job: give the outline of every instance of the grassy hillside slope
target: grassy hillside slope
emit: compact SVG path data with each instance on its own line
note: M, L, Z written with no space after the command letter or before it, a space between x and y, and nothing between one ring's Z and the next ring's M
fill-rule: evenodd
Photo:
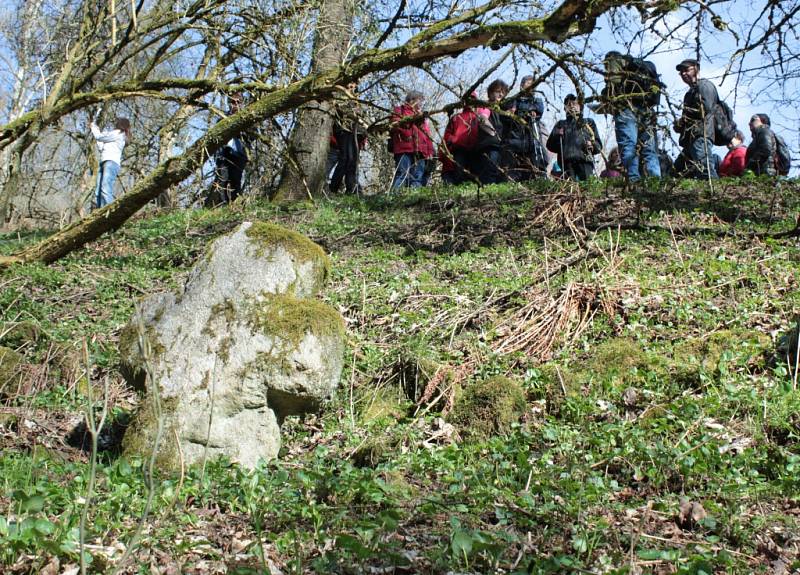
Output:
M740 184L665 183L657 190L633 196L599 181L581 189L559 186L438 189L377 198L339 197L285 210L256 201L223 209L150 213L57 264L17 266L0 272L0 397L0 570L7 573L59 573L79 563L79 528L90 477L90 439L81 423L92 400L98 412L107 381L110 416L101 437L95 491L86 519L85 559L89 572L166 573L789 573L800 568L800 397L796 373L774 349L800 312L800 247L796 230L800 184L753 180ZM246 220L266 220L303 232L324 247L333 260L333 276L323 297L347 318L349 348L339 393L321 414L285 423L282 457L249 474L220 459L173 477L157 476L149 493L144 461L126 461L116 452L128 415L140 402L118 375L116 342L139 297L178 285L211 240ZM39 238L38 234L1 237L0 253L10 253ZM81 348L85 340L92 368L88 383Z

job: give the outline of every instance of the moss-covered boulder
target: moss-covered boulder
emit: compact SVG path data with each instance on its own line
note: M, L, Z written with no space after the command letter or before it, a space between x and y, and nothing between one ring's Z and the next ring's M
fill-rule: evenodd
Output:
M320 247L301 235L267 223L245 224L211 244L208 254L191 273L182 291L154 296L142 302L140 318L134 317L121 334L120 345L124 373L129 382L148 394L123 443L128 455L148 455L160 428L162 432L158 460L162 468L177 468L181 457L188 464L222 454L248 467L277 455L280 445L279 425L285 416L315 410L335 390L341 373L345 338L343 317L333 308L315 299L328 274L329 260ZM161 417L144 375L149 372L158 386Z
M464 436L481 439L495 435L508 433L512 425L520 420L527 408L525 393L518 381L502 376L496 376L473 384L466 388L457 400L453 411L450 416L451 422L456 425Z
M11 349L6 347L0 346L0 397L4 397L18 389L21 383L23 375L22 370L24 363L22 355Z

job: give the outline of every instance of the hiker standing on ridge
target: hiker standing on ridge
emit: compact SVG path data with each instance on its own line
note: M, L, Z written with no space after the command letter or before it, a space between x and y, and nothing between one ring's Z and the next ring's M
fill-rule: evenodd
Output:
M494 106L490 108L482 108L478 110L479 126L479 134L477 146L478 159L477 164L478 177L481 184L488 184L499 183L507 181L503 153L508 125L508 116L504 116L498 108L509 92L509 86L502 79L496 79L490 83L487 89L487 101Z
M123 117L116 117L113 130L101 131L96 122L96 118L91 121L90 129L95 139L98 151L100 155L95 197L95 208L100 208L114 201L114 184L120 169L122 152L131 133L130 123L128 119Z
M755 175L764 175L777 176L776 162L775 158L776 154L776 138L771 128L771 122L769 116L765 114L756 114L751 117L749 124L752 137L752 142L748 147L746 153L746 170L752 170Z
M558 162L566 178L579 181L585 181L595 174L594 165L594 155L599 154L602 148L598 130L594 120L583 118L583 107L577 96L570 93L564 100L566 118L559 121L554 127L547 141L547 149L557 154Z
M391 130L391 148L395 162L395 173L392 184L392 189L398 189L402 187L423 187L426 180L425 175L426 161L433 157L434 147L427 118L420 117L410 122L401 123L402 119L421 115L424 98L422 92L412 90L407 93L403 104L394 108L392 119L393 126Z
M521 80L519 95L511 102L508 111L514 115L509 123L508 133L506 138L509 158L509 176L514 181L523 181L545 177L549 160L544 141L541 119L544 114L544 101L532 92L535 79L533 75L526 75Z
M719 101L716 87L709 80L699 78L700 63L694 59L685 59L676 66L682 81L690 87L684 98L682 115L674 124L674 130L680 134L679 142L682 147L682 152L686 163L688 174L695 177L717 179L718 175L714 164L713 151L715 132L714 113Z
M661 173L657 147L657 111L663 86L654 63L642 59L612 51L607 53L604 59L606 84L601 93L601 104L597 109L611 114L614 120L615 134L622 165L630 182L636 182L641 179L640 168L640 154L647 176L660 177Z
M215 158L215 177L210 194L206 199L206 207L233 202L242 192L242 181L248 158L247 148L241 136L234 136L221 148L217 152ZM243 105L244 97L241 92L230 93L228 100L229 107L227 115L231 115L237 113Z
M334 124L331 140L332 149L336 149L335 166L330 182L330 191L337 194L344 180L346 194L356 194L360 192L360 187L358 181L358 171L360 151L366 145L366 131L360 116L360 107L357 97L357 83L350 83L347 87L348 100L337 104L335 109L337 118ZM332 157L329 153L329 163Z

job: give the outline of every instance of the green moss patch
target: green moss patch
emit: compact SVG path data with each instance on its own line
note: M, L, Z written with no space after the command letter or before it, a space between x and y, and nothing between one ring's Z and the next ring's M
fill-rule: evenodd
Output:
M457 401L450 419L467 436L479 439L487 438L493 435L504 434L510 432L512 424L518 422L525 412L527 407L524 391L518 382L512 379L501 376L495 376L469 386Z
M390 388L383 388L376 391L372 396L365 399L366 404L361 413L361 421L367 425L383 421L398 421L404 418L406 414L408 401L399 397L398 390Z
M685 387L701 385L704 377L715 379L735 365L743 366L769 349L772 340L767 335L756 331L740 330L724 330L713 332L704 337L688 338L673 347L672 366L673 378Z
M125 435L123 442L123 453L126 457L146 459L150 457L153 449L158 427L158 419L152 403L148 398L141 405ZM163 426L158 451L156 455L156 464L159 469L168 473L173 473L180 470L180 456L176 438L174 418L172 414L176 411L179 400L176 396L168 398L161 398L161 416L163 420Z
M317 300L297 298L291 295L284 294L268 295L264 302L255 305L249 312L249 319L252 325L265 334L288 342L296 348L307 334L311 333L318 337L333 336L344 336L345 325L340 313L330 306Z
M21 383L23 375L21 369L24 363L22 355L9 348L0 346L0 396L5 395L7 391L10 391L19 386Z
M246 234L258 247L258 252L260 256L266 248L274 246L281 245L290 252L298 263L312 262L318 263L322 266L323 274L323 283L329 275L331 266L329 257L320 246L301 234L278 225L262 222L256 222L246 230Z

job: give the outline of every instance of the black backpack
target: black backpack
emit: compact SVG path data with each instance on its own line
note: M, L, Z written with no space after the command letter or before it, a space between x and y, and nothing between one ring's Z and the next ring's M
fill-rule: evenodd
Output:
M635 58L629 55L625 55L626 69L644 94L643 99L643 103L649 107L658 107L660 103L661 95L666 86L662 81L655 64L651 61L640 58Z
M774 133L775 143L775 166L779 175L788 175L791 167L791 155L788 146L782 137Z
M737 126L733 118L733 113L730 107L723 101L718 99L713 111L714 119L714 137L713 141L714 145L721 146L727 145L736 134Z

